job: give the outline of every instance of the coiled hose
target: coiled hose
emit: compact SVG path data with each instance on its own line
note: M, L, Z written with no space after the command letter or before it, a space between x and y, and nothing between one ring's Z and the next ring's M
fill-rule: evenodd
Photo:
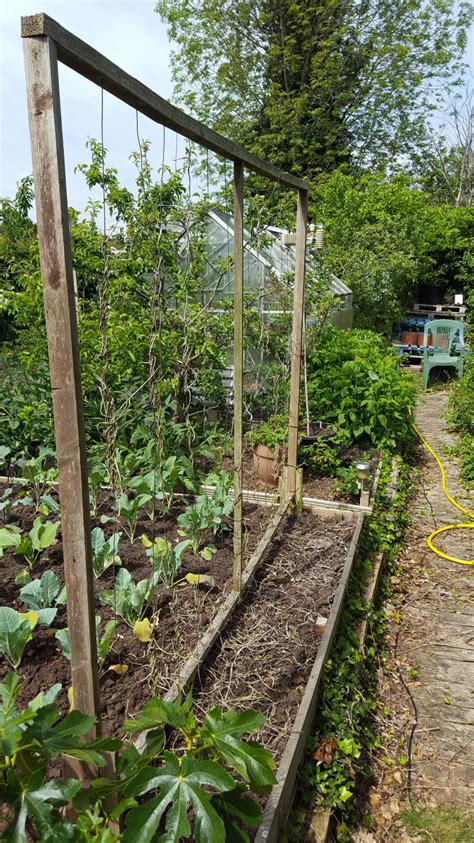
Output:
M446 486L446 478L444 468L438 456L423 436L414 423L413 428L424 445L436 461L440 469L443 493L453 506L469 517L472 521L468 523L460 523L448 525L433 531L426 540L428 545L433 552L439 556L452 562L465 565L474 565L474 559L464 560L447 554L435 547L433 541L436 537L442 533L458 529L474 529L474 512L469 511L456 501L449 493Z

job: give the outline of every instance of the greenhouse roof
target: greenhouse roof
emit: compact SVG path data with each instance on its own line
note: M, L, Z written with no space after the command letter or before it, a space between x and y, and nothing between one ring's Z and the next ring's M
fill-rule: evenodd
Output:
M284 244L281 239L284 229L273 227L266 227L262 235L262 243L258 246L249 244L252 240L251 233L244 228L244 270L245 286L252 288L260 285L252 282L257 276L263 276L269 271L274 272L278 278L282 278L287 275L293 275L295 270L295 246ZM210 222L208 236L208 259L211 266L217 261L233 252L233 236L234 232L232 215L221 211L212 210L208 214ZM330 277L332 294L343 298L351 296L352 290L331 272ZM307 251L307 269L317 272L316 253L310 247Z

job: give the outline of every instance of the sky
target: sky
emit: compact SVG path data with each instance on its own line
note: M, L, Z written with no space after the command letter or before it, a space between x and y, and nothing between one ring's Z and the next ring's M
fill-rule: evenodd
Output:
M170 60L171 46L168 42L165 25L154 10L154 0L0 0L0 196L14 196L18 179L32 172L27 113L20 17L43 11L166 99L173 99ZM97 86L60 64L60 85L69 205L82 211L89 198L83 175L74 172L74 166L90 160L84 144L89 137L100 139L101 93ZM105 92L104 97L104 145L109 150L108 165L118 167L121 182L131 188L136 172L129 158L130 152L137 149L136 116L132 109ZM140 114L139 129L141 137L151 140L151 161L161 162L163 151L163 129ZM183 158L184 140L179 138L176 156L176 134L167 129L165 140L165 162L174 169L176 157ZM474 54L474 27L466 58Z
M154 0L32 0L0 0L0 75L1 97L0 138L0 196L14 196L18 180L32 172L20 21L21 16L44 12L165 98L172 99L170 51L165 25L154 10ZM82 175L73 173L75 165L90 161L85 145L88 136L100 139L101 89L60 63L60 91L67 176L68 204L80 210L86 205L89 194ZM136 170L128 159L131 151L137 149L136 115L133 109L105 92L104 97L104 146L109 150L108 163L119 168L119 179L131 187ZM139 129L141 137L151 140L151 160L161 164L163 148L163 128L139 114ZM167 129L165 140L165 162L174 168L176 153L176 134ZM184 143L179 138L178 157L184 154Z

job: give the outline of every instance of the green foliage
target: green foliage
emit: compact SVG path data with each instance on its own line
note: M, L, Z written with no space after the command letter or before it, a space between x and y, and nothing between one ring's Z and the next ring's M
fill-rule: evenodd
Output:
M104 750L114 751L121 742L107 737L84 742L84 738L90 731L95 721L94 717L85 715L75 710L61 718L56 700L62 686L56 684L46 693L40 693L21 711L16 710L21 688L19 677L11 672L0 686L0 783L3 804L11 809L11 817L7 815L7 827L2 829L5 841L20 842L30 839L33 826L40 840L49 841L56 839L78 841L79 837L72 823L66 820L61 809L79 793L80 783L73 779L58 781L50 778L48 771L49 764L65 754L90 764L101 767L106 763L102 754Z
M15 554L23 557L27 563L30 569L38 562L43 552L51 546L56 539L57 532L61 522L44 521L41 516L37 516L34 520L32 529L26 535L16 534L15 543Z
M31 612L24 614L18 612L12 608L11 607L0 607L0 651L13 668L17 668L21 661L26 644L32 639L32 632L37 622L38 618L36 612Z
M97 661L99 669L99 676L103 675L105 662L111 648L118 621L112 619L106 622L103 634L100 630L102 619L100 615L96 615L95 620L97 655ZM63 656L70 661L71 655L69 629L67 627L56 631L55 636L61 647Z
M392 350L379 335L361 331L340 331L328 326L322 334L313 349L311 333L308 331L308 389L311 417L326 419L337 432L337 440L345 445L357 442L377 447L395 448L398 444L410 441L411 433L411 412L416 396L414 381L402 371Z
M288 433L288 427L286 415L282 414L275 414L260 424L256 429L252 430L250 437L253 446L255 447L261 443L277 454L284 448L287 443Z
M120 532L112 534L108 539L105 538L104 531L99 527L94 527L91 533L92 559L94 573L96 577L100 577L106 569L112 565L121 565L121 560L118 554L118 546L122 534Z
M226 520L231 514L233 510L233 502L226 490L225 486L217 485L211 498L206 494L197 495L195 502L187 507L177 518L178 534L190 539L193 552L196 556L200 552L204 559L209 559L215 548L208 546L200 551L205 534L208 530L215 536L226 528Z
M139 494L135 497L129 498L126 492L122 492L118 498L115 507L122 522L129 538L132 543L134 542L138 518L140 511L152 500L152 495L148 493L143 494Z
M353 497L358 495L359 489L359 483L355 467L351 465L352 466L341 466L336 469L336 478L332 487L336 494L345 497Z
M37 616L38 623L49 626L57 615L57 607L65 602L65 589L60 593L59 582L56 576L52 571L48 570L43 573L40 579L34 579L25 584L20 590L20 598L29 610L33 610Z
M269 753L255 742L243 739L243 734L256 732L263 722L262 716L250 710L238 713L232 710L223 712L217 707L210 710L201 725L193 714L191 694L172 703L153 698L134 719L123 724L129 735L146 731L145 750L141 753L132 745L125 746L121 740L105 738L83 741L94 725L94 718L74 710L61 719L56 699L62 687L56 684L46 693L41 693L22 710L16 709L21 688L16 674L9 674L0 686L0 782L3 803L11 807L12 815L7 814L6 841L27 841L33 826L40 840L97 840L108 843L118 840L109 825L110 820L123 820L122 840L152 841L159 835L177 842L191 838L198 842L236 840L246 843L250 839L245 829L258 827L263 817L253 794L268 793L275 781L274 772L275 764ZM105 767L104 751L116 751L117 777L113 780L96 776L86 790L75 779L56 781L47 773L50 763L63 755L71 756L98 767ZM175 744L173 753L166 748L166 731L170 728L184 740ZM77 817L74 825L66 820L62 808L71 801ZM108 796L117 795L117 806L111 809Z
M174 703L165 703L155 698L147 704L136 720L126 722L124 728L133 734L147 730L147 744L150 749L159 748L159 752L165 763L160 767L148 767L138 773L124 788L124 797L136 799L152 791L158 794L143 804L132 807L127 816L123 840L135 840L138 833L143 840L151 840L164 819L166 833L178 840L190 836L197 841L234 839L226 836L226 830L238 835L237 839L248 842L248 837L234 821L241 818L251 826L260 824L261 815L257 805L247 792L249 788L257 793L268 793L275 780L273 772L275 765L268 752L253 742L242 740L242 734L257 731L263 721L263 716L252 711L238 713L232 710L223 713L217 706L209 711L202 725L198 724L191 708L192 702L190 693L184 701L180 698ZM179 759L161 748L164 742L164 730L167 725L178 731L184 737L186 749ZM190 824L189 807L193 808L193 829Z
M146 553L150 559L153 573L153 581L157 583L161 580L168 588L172 587L176 574L180 568L183 554L193 544L190 539L174 544L159 536L155 537L154 542L150 542L146 535L142 535L142 544L147 548Z
M185 0L159 0L156 9L168 26L169 38L176 43L173 66L176 94L191 112L216 129L250 146L252 150L288 170L310 178L344 164L380 166L412 151L425 139L424 122L441 96L438 79L442 78L444 88L459 79L472 11L467 3L456 7L450 2L398 0L394 3L368 2L362 5L352 0L333 0L324 4L287 2L251 4L246 0L230 0L223 15L219 0L197 5Z
M151 602L154 588L153 578L144 579L136 583L127 569L121 568L117 573L113 589L103 590L99 596L102 603L111 606L114 610L132 629L135 623L143 618Z
M333 477L342 462L338 452L339 450L336 444L321 437L312 444L307 446L301 447L299 451L299 459L302 464L307 467L311 474Z
M371 571L375 554L383 552L384 560L380 590L383 595L390 587L390 577L394 572L400 549L400 543L409 519L408 506L414 469L397 456L398 481L394 496L388 505L386 490L390 481L392 461L385 452L373 514L362 533L349 586L346 606L331 655L327 663L314 727L315 731L299 773L299 788L304 801L307 806L333 809L337 819L348 821L354 818L356 807L354 798L358 787L364 789L370 774L371 753L379 746L373 730L373 714L376 706L375 669L379 663L385 616L378 603L367 611L362 599L367 573ZM364 617L368 617L369 623L364 658L360 655L357 626ZM289 840L300 841L300 822L295 814L289 826ZM348 839L341 832L340 839Z

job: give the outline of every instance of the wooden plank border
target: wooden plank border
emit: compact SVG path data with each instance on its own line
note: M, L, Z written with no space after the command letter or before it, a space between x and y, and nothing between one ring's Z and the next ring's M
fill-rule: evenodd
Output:
M240 145L217 133L171 104L152 90L123 70L85 42L64 28L44 12L34 15L21 18L21 36L26 39L39 36L48 37L55 42L58 60L151 119L179 133L231 161L241 161L248 169L279 183L293 190L307 191L307 185L302 179L284 172L277 167L257 157Z
M241 598L250 583L263 556L268 549L288 510L290 501L286 500L275 512L258 545L244 569L241 580L241 588L240 592L233 590L229 594L207 630L200 639L193 652L188 658L182 668L177 679L163 698L167 702L173 701L181 691L187 692L205 659L231 619L237 605L241 602ZM139 751L143 751L146 741L146 732L139 734L134 743Z
M347 555L341 579L331 609L329 617L306 688L277 771L277 783L273 788L265 806L262 824L256 836L256 843L278 843L292 804L298 767L303 758L307 739L313 725L317 704L320 684L324 667L330 652L344 604L349 580L365 516L365 513L359 513L355 530Z

